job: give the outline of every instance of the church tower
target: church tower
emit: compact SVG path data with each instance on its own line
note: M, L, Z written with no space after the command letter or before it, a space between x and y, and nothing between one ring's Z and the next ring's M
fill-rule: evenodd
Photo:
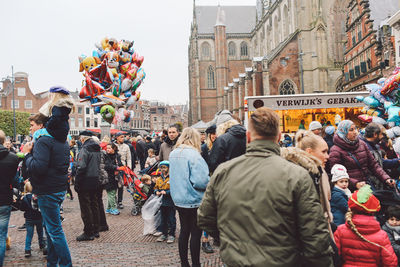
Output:
M218 111L223 109L223 104L224 88L228 83L228 60L226 35L225 14L224 10L222 10L221 6L218 6L217 17L216 23L214 27L215 39L215 48L216 70L216 80L217 90L216 94Z

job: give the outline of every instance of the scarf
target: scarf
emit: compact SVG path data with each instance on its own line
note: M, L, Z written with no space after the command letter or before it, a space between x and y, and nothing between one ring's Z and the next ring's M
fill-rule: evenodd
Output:
M352 194L350 190L348 188L344 189L340 188L339 186L335 185L335 188L339 189L344 192L347 196L349 198Z
M339 123L336 134L343 140L348 144L353 145L357 144L358 142L358 137L356 140L352 141L347 138L347 135L350 128L354 123L352 121L348 120L344 120Z
M391 226L387 221L385 224L389 229L393 231L393 235L396 242L399 242L400 240L400 226Z

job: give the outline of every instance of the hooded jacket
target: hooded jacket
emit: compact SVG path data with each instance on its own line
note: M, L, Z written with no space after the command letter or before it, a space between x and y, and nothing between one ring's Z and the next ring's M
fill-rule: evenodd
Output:
M357 266L370 267L376 267L380 266L385 267L397 267L397 258L394 252L386 232L381 229L379 223L374 216L355 214L352 219L352 220L360 234L370 241L380 245L378 246L364 241L353 232L347 222L339 226L334 234L336 244L343 261L343 267L353 267Z
M383 182L390 178L386 172L382 168L374 158L370 152L367 146L364 142L360 140L354 145L348 144L335 133L334 140L334 146L331 148L329 156L329 166L333 166L336 164L342 164L347 170L348 174L350 178L350 189L353 188L354 189L357 183L363 181L367 181L366 174L370 173ZM354 160L349 154L349 152L357 159L362 169L359 168L357 164Z
M39 195L43 195L65 191L67 190L68 182L68 171L70 159L70 149L67 142L60 142L53 138L46 136L41 136L35 143L32 152L26 155L25 160L27 169L33 189L32 193Z
M116 178L115 172L119 166L122 166L122 163L120 159L120 155L117 153L111 154L105 153L104 155L105 171L107 171L108 177L108 183L103 187L107 190L116 190L118 187L118 181Z
M399 260L400 254L400 231L399 226L394 227L390 226L387 222L382 226L382 230L384 230L387 234L388 236L394 251L398 258Z
M328 227L312 180L305 169L284 159L280 155L280 149L278 145L270 141L262 140L255 140L248 145L246 154L224 163L218 167L211 178L198 211L198 226L212 236L219 235L221 241L220 254L223 261L227 266L284 267L306 266L332 266L330 242Z
M216 139L211 150L209 158L210 165L210 172L212 173L218 166L220 164L244 154L246 151L246 129L242 125L238 124L231 127L223 134Z
M75 181L75 189L78 193L85 191L93 191L99 188L100 184L99 177L100 171L99 173L101 158L101 149L99 144L95 142L92 138L88 138L84 143L81 150L78 155L77 170Z
M16 174L19 161L15 153L11 153L2 145L0 145L0 173L1 171L0 180L0 206L9 205L12 203L12 188L11 184Z
M332 189L331 205L331 209L333 216L333 221L337 226L345 223L345 215L348 210L348 197L344 191L334 186Z

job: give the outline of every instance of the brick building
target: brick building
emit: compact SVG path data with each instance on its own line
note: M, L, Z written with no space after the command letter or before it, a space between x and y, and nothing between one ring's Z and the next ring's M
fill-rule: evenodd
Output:
M297 93L334 92L337 87L341 87L341 81L345 36L344 22L346 17L347 0L322 1L316 0L297 1L293 0L257 0L257 6L194 6L193 19L189 47L189 92L190 100L189 125L193 124L200 120L210 121L218 110L227 109L244 119L244 97L255 95L293 94Z
M40 108L47 100L48 95L47 91L39 94L34 94L29 87L28 74L24 72L18 72L14 73L15 80L14 89L15 111L26 112L33 114L38 112ZM2 81L2 85L0 93L0 109L7 110L13 110L13 91L12 83L11 79L6 78Z
M178 122L182 123L183 128L188 127L188 109L187 105L168 105L161 102L155 101L150 101L150 127L152 131L159 132Z
M345 57L343 91L358 91L363 89L363 85L368 83L375 82L380 78L389 74L393 69L395 65L395 49L390 27L388 23L388 17L393 14L400 8L398 0L350 0L348 6L348 14L346 24L347 39Z

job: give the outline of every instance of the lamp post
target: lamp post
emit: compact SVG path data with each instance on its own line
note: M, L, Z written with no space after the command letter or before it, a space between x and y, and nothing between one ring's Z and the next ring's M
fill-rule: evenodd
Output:
M14 130L13 135L14 133L13 139L15 143L16 139L16 122L15 105L15 81L14 77L13 66L11 66L12 74L11 80L12 82L12 91L13 107L13 122Z

